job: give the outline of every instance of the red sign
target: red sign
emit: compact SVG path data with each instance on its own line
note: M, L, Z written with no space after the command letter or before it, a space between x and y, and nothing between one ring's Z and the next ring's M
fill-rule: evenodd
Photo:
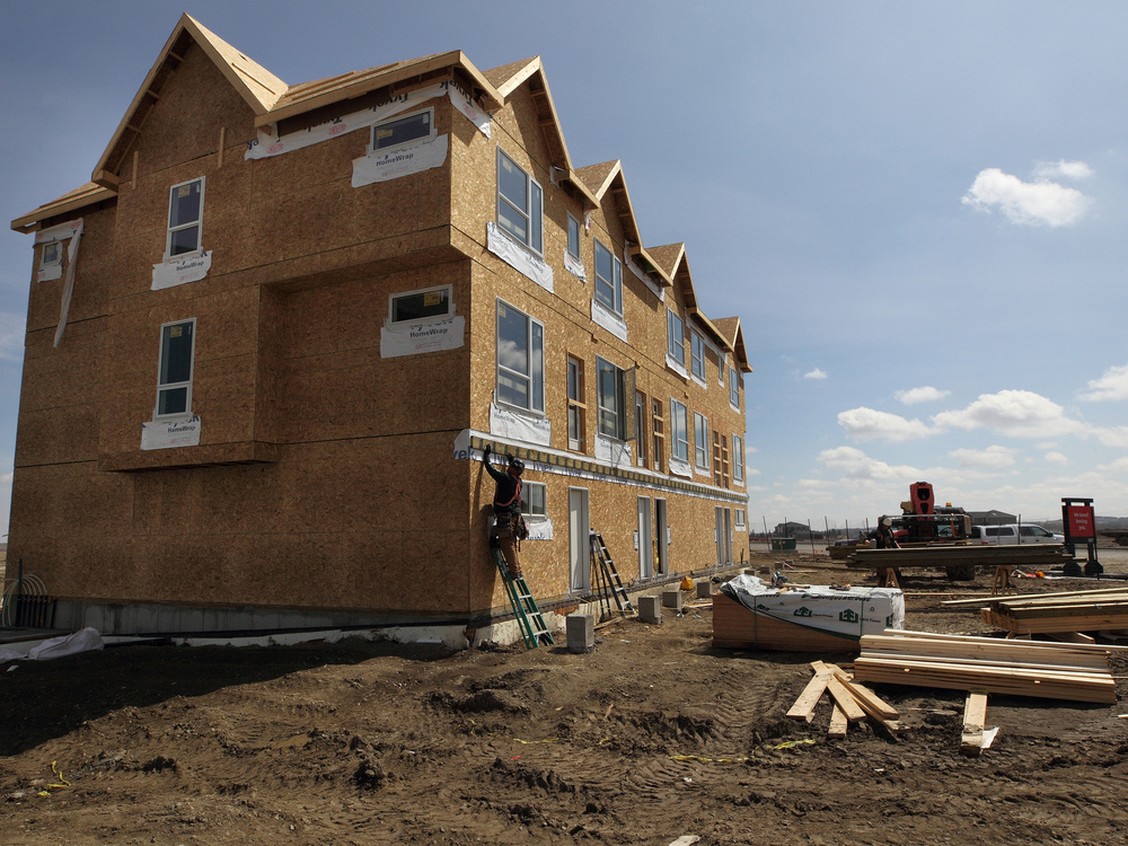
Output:
M1096 539L1094 507L1085 505L1068 505L1066 509L1068 524L1068 537L1081 539L1088 538Z

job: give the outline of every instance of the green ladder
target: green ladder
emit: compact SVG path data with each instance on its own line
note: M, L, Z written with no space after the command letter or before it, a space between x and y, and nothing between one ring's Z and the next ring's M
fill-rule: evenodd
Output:
M525 581L523 576L511 576L500 547L495 545L491 549L508 597L519 625L525 645L529 650L541 644L550 645L554 644L554 639L545 622L542 614Z

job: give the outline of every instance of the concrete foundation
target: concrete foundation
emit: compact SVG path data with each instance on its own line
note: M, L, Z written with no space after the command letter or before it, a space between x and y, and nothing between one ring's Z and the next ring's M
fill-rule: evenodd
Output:
M670 608L680 612L683 605L683 598L681 589L676 589L672 590L666 590L662 592L662 603L663 607Z

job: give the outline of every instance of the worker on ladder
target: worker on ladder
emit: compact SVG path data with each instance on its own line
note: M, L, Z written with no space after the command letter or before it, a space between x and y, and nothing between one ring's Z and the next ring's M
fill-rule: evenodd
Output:
M481 459L486 470L496 483L493 505L494 524L491 533L491 544L496 541L502 553L511 578L523 578L518 554L519 542L527 536L528 532L521 514L521 478L524 468L523 461L507 454L507 467L505 473L495 469L490 462L493 446L486 444Z

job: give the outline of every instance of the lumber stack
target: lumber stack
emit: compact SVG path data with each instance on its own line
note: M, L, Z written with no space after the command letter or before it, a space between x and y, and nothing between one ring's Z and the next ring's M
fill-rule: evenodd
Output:
M904 598L899 590L879 588L835 588L828 586L804 586L772 588L753 576L741 575L722 585L719 592L713 595L713 644L718 647L829 653L856 652L861 635L904 625Z
M1068 643L1054 643L888 630L881 635L868 635L861 638L861 652L854 665L854 677L860 681L1002 694L1082 702L1112 704L1117 701L1115 682L1109 670L1108 651L1099 646Z
M1105 631L1116 631L1128 629L1128 588L1113 588L1096 591L1083 591L1001 598L990 601L980 612L984 624L1017 634Z
M885 549L857 548L849 558L847 566L872 570L913 568L942 569L967 565L978 567L1021 566L1047 570L1074 560L1060 544L1036 544L1000 545L969 544Z

